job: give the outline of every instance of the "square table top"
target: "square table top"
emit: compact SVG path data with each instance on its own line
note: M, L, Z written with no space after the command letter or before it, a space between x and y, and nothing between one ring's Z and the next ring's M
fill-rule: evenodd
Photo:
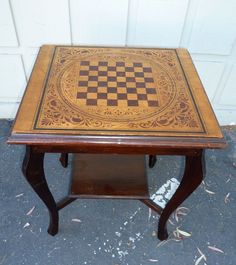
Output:
M181 142L189 143L193 142L200 147L210 147L219 148L225 145L222 133L198 75L187 50L183 49L93 47L43 45L40 50L17 115L8 143L37 144L43 143L56 144L64 140L76 143L82 138L93 139L133 139L140 140L149 138L155 140L157 146L162 140L174 142L175 146L181 146Z

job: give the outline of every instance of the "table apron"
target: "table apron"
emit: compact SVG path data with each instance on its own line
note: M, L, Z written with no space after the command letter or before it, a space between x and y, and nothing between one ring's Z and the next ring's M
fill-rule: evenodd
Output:
M112 154L132 154L165 155L173 155L194 156L198 156L202 153L202 149L190 148L170 148L158 147L160 148L150 146L150 147L137 146L133 147L127 146L117 146L113 147L109 146L89 146L89 145L81 147L75 146L42 146L35 145L31 146L33 152L38 153L86 153L97 154L101 153Z

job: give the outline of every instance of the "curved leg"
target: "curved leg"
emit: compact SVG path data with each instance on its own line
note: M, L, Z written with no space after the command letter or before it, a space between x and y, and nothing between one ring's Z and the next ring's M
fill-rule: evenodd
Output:
M26 152L22 167L22 171L26 179L31 186L44 203L48 209L50 217L50 223L48 229L48 233L52 235L53 235L57 234L58 230L58 223L59 219L57 207L56 203L48 187L45 177L43 165L44 155L44 153L35 153L31 147L30 146L26 146Z
M157 159L156 160L156 155L149 155L149 167L152 168L155 166Z
M158 239L163 240L167 239L168 235L166 225L168 219L171 214L201 183L203 179L205 171L204 156L204 151L203 151L201 152L200 152L199 156L186 156L185 169L184 175L178 188L162 212L159 220L158 229Z
M61 163L61 164L65 169L68 165L68 153L61 153L60 159L59 159Z

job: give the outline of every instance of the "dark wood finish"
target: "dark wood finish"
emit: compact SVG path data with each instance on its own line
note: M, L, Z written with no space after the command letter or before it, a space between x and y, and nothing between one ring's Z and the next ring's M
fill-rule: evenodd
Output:
M168 219L172 212L194 191L201 183L204 177L204 172L205 174L204 167L205 163L204 152L202 152L200 156L194 157L186 156L185 169L184 174L179 186L174 194L163 210L160 217L158 227L158 237L160 240L164 240L168 238L168 235L166 225Z
M59 210L65 207L77 199L77 198L68 197L68 196L62 199L58 202L57 203L57 209Z
M65 169L68 165L68 153L61 153L60 159L59 159L61 163L61 164Z
M59 219L57 206L55 201L48 187L44 172L43 163L44 157L44 153L34 153L31 147L27 145L25 156L22 167L22 171L26 179L30 185L45 204L49 212L50 219L50 223L48 229L48 233L52 235L53 235L57 234L58 230L58 221Z
M149 158L149 167L152 168L155 166L157 159L155 155L150 155Z
M204 150L211 148L224 148L226 144L201 82L187 50L183 49L157 49L65 46L46 45L41 48L14 123L11 134L8 140L8 144L23 144L27 146L22 170L27 180L49 210L50 218L49 233L53 235L58 232L58 211L76 199L67 197L56 203L48 187L43 170L44 153L61 153L60 163L66 168L68 164L68 153L78 153L79 161L75 165L72 188L72 196L78 196L84 198L97 196L110 197L117 195L124 198L129 197L139 199L150 208L161 214L158 229L158 237L162 240L167 238L166 223L170 215L199 185L204 175ZM144 157L138 155L150 155L149 166L154 167L156 160L156 155L181 155L186 156L185 171L181 182L176 192L163 210L148 197L147 186L143 164L143 160L137 163L137 157ZM120 154L126 155L121 167L117 170ZM99 158L104 159L104 163L99 163L94 159L90 159L100 153ZM85 170L83 163L89 167ZM108 172L112 174L108 179Z
M140 199L149 198L148 187L145 166L145 156L141 155L107 155L101 154L97 155L93 154L79 154L74 156L72 176L70 196L73 197L102 198L121 198Z
M150 199L141 199L140 201L142 202L157 213L161 215L162 211L163 211L162 207L161 207L155 203Z
M108 135L94 136L90 135L78 136L60 135L38 134L13 134L8 139L8 144L23 144L36 146L38 150L47 150L47 152L68 152L68 149L75 153L77 152L82 153L114 153L114 149L121 153L127 153L131 152L135 153L137 149L138 153L155 154L163 154L167 149L174 152L177 155L182 155L186 152L192 152L192 149L215 148L226 148L226 143L224 139L216 139L218 138L211 139L188 137L190 138L174 137L169 138L167 137L146 137L112 136Z

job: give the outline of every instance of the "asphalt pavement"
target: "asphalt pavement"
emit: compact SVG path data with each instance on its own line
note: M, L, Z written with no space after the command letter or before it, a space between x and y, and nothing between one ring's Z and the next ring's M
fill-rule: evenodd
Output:
M168 223L169 239L161 242L157 239L156 234L158 215L153 212L140 202L135 200L106 200L102 199L78 200L60 211L60 220L59 233L53 237L47 234L48 218L48 211L29 186L21 173L21 165L24 154L24 146L7 146L6 141L12 122L8 120L0 120L0 265L70 265L74 264L111 265L193 265L236 265L236 135L236 127L222 128L229 147L224 150L210 150L206 152L206 166L207 172L205 180L197 190L189 197L172 217ZM159 156L155 167L148 170L150 193L154 193L163 185L173 178L179 180L183 170L183 157ZM67 194L70 177L71 155L69 161L69 167L65 170L58 161L59 154L47 154L45 158L45 170L50 189L57 200Z

